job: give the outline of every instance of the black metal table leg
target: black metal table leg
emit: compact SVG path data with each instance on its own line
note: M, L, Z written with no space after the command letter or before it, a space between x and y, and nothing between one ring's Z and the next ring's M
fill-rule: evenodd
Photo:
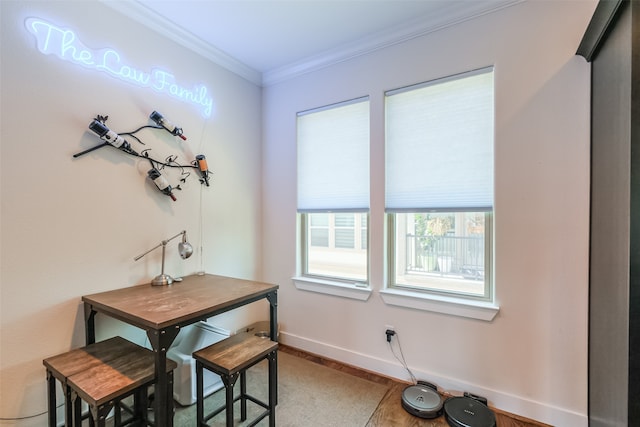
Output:
M158 427L173 427L173 406L172 402L173 396L169 396L169 375L167 372L167 359L166 354L179 331L178 326L167 329L158 330L148 330L147 335L154 351L155 359L155 379L156 377L155 390L154 407L155 425Z
M277 342L278 340L277 308L278 304L277 291L269 293L266 297L269 302L270 306L270 339ZM278 382L278 375L277 362L273 369L272 375L276 385ZM277 386L274 395L275 406L278 402Z
M87 345L95 343L95 319L96 311L94 311L91 305L87 303L84 303L85 330L85 344Z

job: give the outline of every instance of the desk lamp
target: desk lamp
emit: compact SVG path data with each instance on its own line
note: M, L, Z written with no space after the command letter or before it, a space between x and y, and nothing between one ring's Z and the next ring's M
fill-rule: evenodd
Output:
M162 247L162 267L161 274L157 276L152 280L151 284L155 286L163 286L172 284L172 283L177 280L164 273L166 244L170 241L182 235L182 240L178 245L179 256L183 259L187 259L193 254L193 248L191 244L187 242L186 230L182 231L169 239L164 240L158 245L138 256L134 258L134 261L139 260L147 254L160 247Z

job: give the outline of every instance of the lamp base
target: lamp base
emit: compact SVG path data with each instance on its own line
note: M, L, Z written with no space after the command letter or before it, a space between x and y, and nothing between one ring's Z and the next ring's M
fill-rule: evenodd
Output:
M151 284L154 286L162 286L171 285L174 281L174 279L170 276L166 274L162 274L157 276L152 280Z

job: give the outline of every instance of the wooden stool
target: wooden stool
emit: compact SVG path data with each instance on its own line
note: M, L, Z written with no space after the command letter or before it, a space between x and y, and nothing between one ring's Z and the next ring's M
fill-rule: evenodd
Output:
M47 370L48 392L49 427L57 426L55 380L59 380L62 384L65 395L65 426L82 426L81 401L84 400L89 406L91 424L95 423L99 426L104 426L107 415L114 406L118 405L115 415L115 426L121 425L119 401L130 395L134 396L134 420L140 419L146 422L146 413L147 387L155 381L155 360L153 352L119 337L115 337L107 340L45 359L43 363ZM167 360L167 371L169 375L169 390L172 403L172 374L177 365L172 360Z
M207 421L226 409L226 426L230 427L234 425L233 405L236 400L241 400L241 421L246 420L247 416L246 400L250 400L267 410L246 427L254 426L265 417L269 415L269 427L275 427L276 372L278 343L267 338L258 337L252 334L241 333L230 337L193 353L196 364L197 412L197 427L207 427ZM268 404L261 401L247 394L246 387L246 370L264 359L268 359L269 367ZM225 404L205 417L204 412L204 399L203 368L218 374L221 378L225 387L226 397ZM240 376L240 395L234 399L234 385Z

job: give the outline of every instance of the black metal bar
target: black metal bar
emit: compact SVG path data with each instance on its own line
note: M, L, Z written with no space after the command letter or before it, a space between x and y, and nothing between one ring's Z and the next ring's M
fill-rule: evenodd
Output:
M203 380L203 363L196 359L196 411L197 427L201 427L204 422L204 403Z
M277 331L277 304L278 306L277 297L277 291L274 291L267 294L266 297L270 304L270 340L278 342Z
M95 318L96 312L93 308L91 304L85 302L84 305L85 329L85 341L86 345L95 343Z
M246 377L246 370L243 370L240 375L240 393L241 415L241 421L245 421L247 418L247 400Z
M65 398L65 426L73 426L74 410L75 406L74 405L72 395L72 391L66 382L62 385Z
M167 373L168 386L167 391L167 399L168 403L167 407L167 411L169 415L170 425L173 425L174 413L174 399L173 395L174 379L174 374L173 369Z
M110 145L109 143L105 142L105 143L98 145L83 151L75 154L72 156L75 158L79 157L88 153L96 150L105 146Z
M156 331L147 330L147 336L154 351L155 361L155 377L156 379L154 405L156 425L171 427L173 426L173 407L170 401L174 398L169 396L169 375L167 372L167 360L166 353L173 342L179 331L179 327L172 327L174 328L163 329Z
M268 355L269 365L269 397L268 395L269 403L269 427L275 427L275 408L277 404L277 350Z
M226 427L234 427L234 412L233 408L234 400L234 385L239 377L238 373L230 375L221 375L222 378L225 385L226 395Z
M49 427L57 427L57 422L56 399L56 379L51 372L47 369L46 373L48 389L48 419Z
M277 291L269 292L266 297L270 304L270 340L277 342L278 340L278 333L277 308L278 304ZM273 373L274 380L277 382L278 376L277 363ZM275 398L275 404L277 406L278 398L277 388L276 387Z
M73 409L74 417L73 415L74 422L73 420L73 425L76 425L81 426L82 424L81 402L81 398L74 392L71 393L71 398ZM91 416L90 419L92 419Z

